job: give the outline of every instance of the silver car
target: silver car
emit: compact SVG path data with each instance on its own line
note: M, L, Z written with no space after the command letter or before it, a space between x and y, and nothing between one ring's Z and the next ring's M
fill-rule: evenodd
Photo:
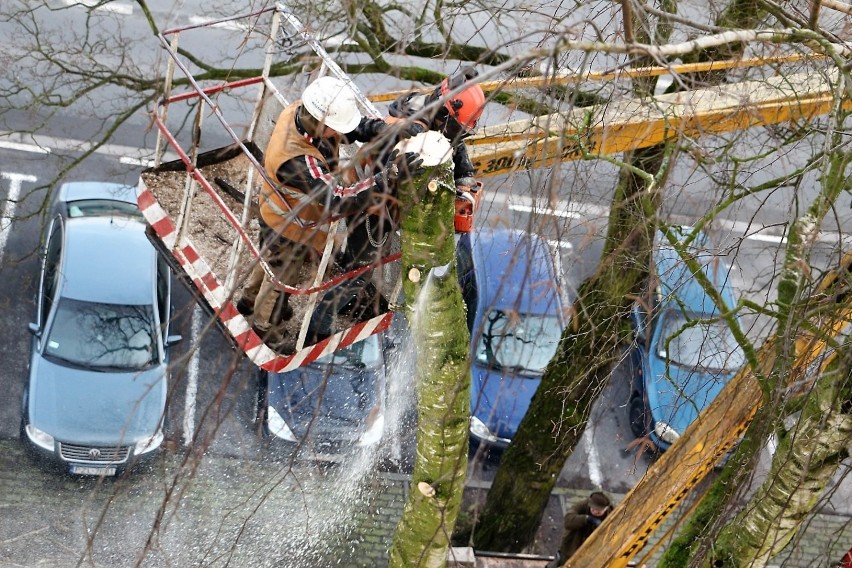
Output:
M171 312L170 270L145 235L146 225L136 205L135 187L99 182L74 182L60 186L42 241L41 268L36 299L36 321L28 325L33 337L28 382L24 391L21 427L21 438L35 454L73 474L106 476L120 473L144 458L154 455L162 442L168 390L168 348L182 338L167 334Z

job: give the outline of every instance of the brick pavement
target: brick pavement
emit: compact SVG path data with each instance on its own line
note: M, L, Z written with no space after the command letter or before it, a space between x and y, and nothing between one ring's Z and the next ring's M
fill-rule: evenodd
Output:
M406 475L374 472L358 479L347 478L334 469L290 468L286 463L252 462L235 458L205 457L196 469L179 454L165 454L150 471L107 482L61 476L43 471L31 464L17 440L0 440L0 567L133 566L287 567L328 566L367 568L386 565L388 547L407 496L409 479ZM805 532L771 565L795 568L830 566L852 545L852 522L846 516L819 513L808 520ZM553 554L561 536L561 514L575 500L589 491L560 487L555 490L531 554ZM656 544L673 522L669 518L648 546ZM473 485L468 491L473 500L488 487ZM649 568L655 564L664 545L648 559ZM541 566L541 562L529 561L529 566Z

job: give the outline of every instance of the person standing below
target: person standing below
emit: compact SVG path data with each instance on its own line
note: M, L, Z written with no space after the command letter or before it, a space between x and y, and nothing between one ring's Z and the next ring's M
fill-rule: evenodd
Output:
M594 491L585 499L581 500L574 504L564 518L564 532L560 548L555 559L548 564L548 568L555 568L560 566L576 552L584 542L608 515L612 508L610 498L603 491Z
M369 142L379 138L388 126L383 120L362 117L354 93L343 80L332 77L321 77L307 86L301 98L284 109L279 115L264 154L264 168L269 179L275 182L275 187L264 179L259 196L261 253L280 282L293 287L298 285L302 268L309 262L316 262L325 247L331 217L352 214L363 209L373 192L392 193L400 176L418 168L419 157L416 153L398 154L383 153L397 161L385 170L360 180L353 180L351 172L340 171L339 145L343 143ZM282 324L293 317L293 311L289 304L290 294L278 292L259 264L253 268L236 306L241 315L255 317L254 329L269 345L278 343L286 336ZM405 131L396 129L397 136ZM396 140L387 142L392 147Z

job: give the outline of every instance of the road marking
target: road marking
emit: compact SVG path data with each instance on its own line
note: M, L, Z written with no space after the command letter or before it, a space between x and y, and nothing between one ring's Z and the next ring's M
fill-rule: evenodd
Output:
M185 399L183 423L183 441L185 446L189 446L193 439L195 431L195 423L196 403L198 387L198 378L200 362L200 345L197 340L201 332L202 326L204 322L204 315L200 307L196 305L193 311L191 325L191 340L190 344L194 350L190 359L187 371L187 377L188 381L185 395Z
M539 206L535 206L535 201L530 197L526 196L494 194L492 201L505 204L510 210L514 211L582 220L606 219L609 215L609 208L587 203L582 203L563 200L558 201L555 208ZM767 233L771 228L752 222L735 221L722 218L716 218L713 223L718 227L727 230L733 235L742 235L742 239L779 244L786 244L787 240L786 235L776 235ZM816 240L823 243L834 244L852 244L852 236L834 231L821 231L817 236ZM697 219L678 215L671 218L668 222L686 225L692 225ZM786 230L786 225L776 225L779 229Z
M113 144L105 144L96 148L93 143L73 139L8 131L0 131L0 148L42 154L47 154L57 150L62 150L72 152L87 152L95 148L94 153L118 158L122 164L147 167L154 164L154 151L142 148ZM170 161L177 160L178 156L173 152L167 152L163 157L163 161Z
M592 484L596 489L602 487L603 477L600 464L600 458L594 443L594 420L590 419L587 422L587 426L582 436L582 441L588 455L588 461L589 477Z
M36 177L30 175L2 172L0 172L0 177L10 181L8 194L4 205L0 214L0 264L5 254L6 245L15 214L20 193L21 187L21 182L25 181L33 183L37 181Z
M147 168L153 167L156 161L152 159L142 158L136 158L124 156L119 159L119 162L122 164L135 166L139 166Z
M96 11L108 12L123 15L133 15L133 6L122 2L109 2L105 4L102 4L103 0L60 0L60 3L69 7L78 7L92 8Z
M51 149L31 144L27 144L15 142L0 140L0 148L4 149L20 151L32 153L47 154L51 153Z

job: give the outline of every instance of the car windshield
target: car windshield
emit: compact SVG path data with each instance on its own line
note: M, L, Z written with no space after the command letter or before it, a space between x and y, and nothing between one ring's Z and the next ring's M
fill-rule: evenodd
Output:
M352 368L373 368L377 366L381 363L381 359L380 344L378 335L371 335L362 341L356 342L351 345L319 358L316 361L316 365L341 366Z
M484 315L482 330L475 356L478 362L493 368L540 375L555 354L561 335L561 327L558 318L552 315L536 315L520 314L513 311L491 310Z
M77 200L68 203L68 214L69 218L100 216L110 216L114 215L125 216L135 218L140 220L144 220L142 214L136 205L129 203L106 199L91 199L87 200Z
M124 305L104 304L61 298L45 344L45 355L65 363L95 370L135 371L150 367L157 359L155 340L156 335L152 307L145 305Z
M661 351L667 351L660 356L667 356L671 363L690 368L696 368L712 371L735 371L745 364L745 355L725 322L718 320L706 320L695 314L687 315L678 310L669 310L663 319Z

